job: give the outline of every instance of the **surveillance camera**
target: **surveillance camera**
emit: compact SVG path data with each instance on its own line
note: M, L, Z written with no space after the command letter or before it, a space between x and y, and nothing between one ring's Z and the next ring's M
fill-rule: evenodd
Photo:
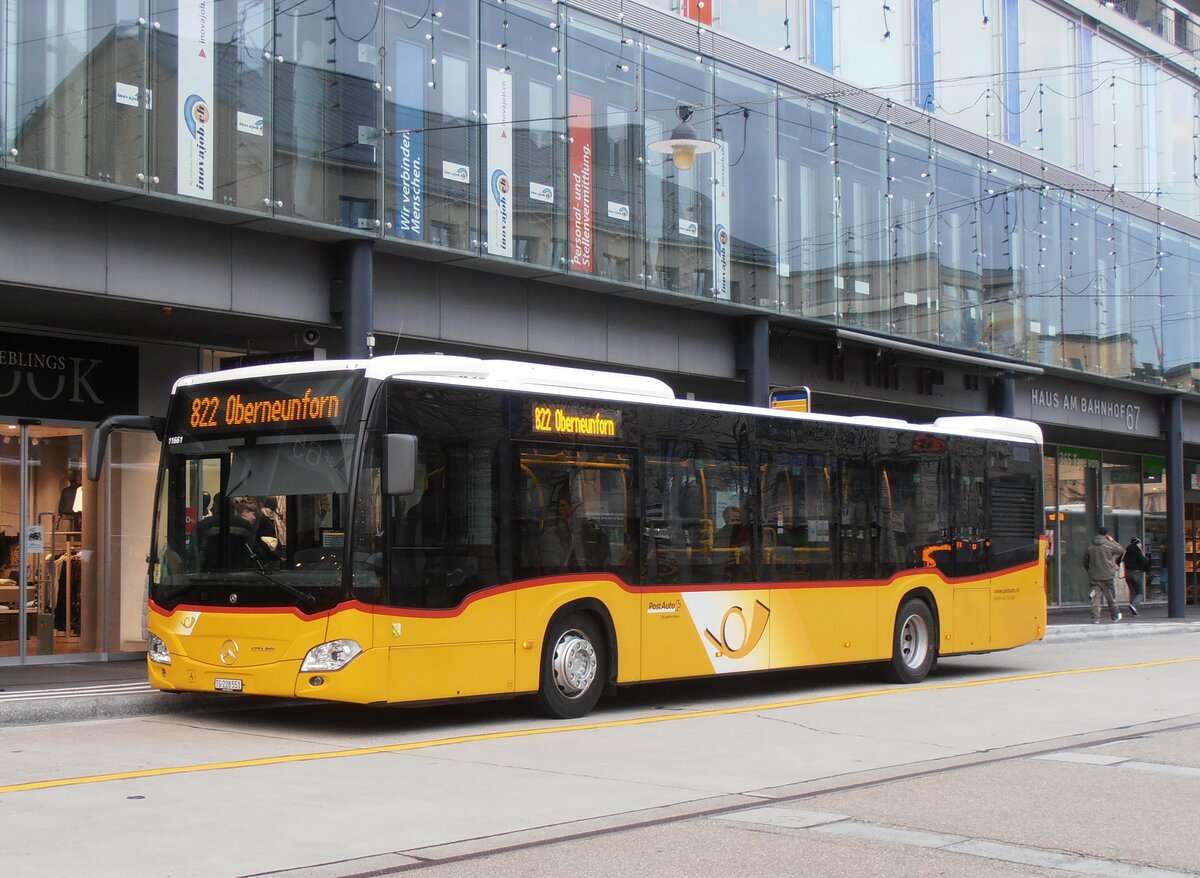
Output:
M321 339L321 334L318 329L309 327L305 329L302 334L302 339L305 345L312 347L317 345Z

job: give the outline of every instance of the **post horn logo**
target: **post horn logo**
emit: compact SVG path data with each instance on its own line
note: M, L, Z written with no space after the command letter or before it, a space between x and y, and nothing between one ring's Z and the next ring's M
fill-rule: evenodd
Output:
M715 656L736 659L743 658L753 651L760 641L766 629L771 610L760 601L756 601L752 611L751 621L747 623L745 613L741 607L735 605L727 610L722 619L719 638L706 628L704 635L716 650ZM740 621L743 636L740 645L734 646L729 640L728 625L732 617ZM735 628L735 644L737 633Z

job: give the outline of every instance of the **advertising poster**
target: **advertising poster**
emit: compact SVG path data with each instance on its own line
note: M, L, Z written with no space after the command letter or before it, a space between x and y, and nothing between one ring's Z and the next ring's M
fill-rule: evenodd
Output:
M425 141L424 130L424 89L421 85L424 62L424 50L422 46L397 41L393 49L396 81L399 85L396 109L396 199L397 230L400 237L422 240L424 235L423 216L424 158Z
M489 254L510 257L514 255L513 233L512 136L512 75L499 69L487 68L487 193L488 233L487 250Z
M723 141L717 141L719 147L714 154L714 216L713 220L714 294L716 298L730 299L730 234L729 165L727 144Z
M177 192L181 194L209 200L213 200L213 155L215 148L215 135L213 105L214 83L213 42L212 35L216 23L213 0L179 0L177 161L178 169Z
M570 196L569 209L570 265L572 270L591 273L594 269L593 241L594 235L593 135L592 102L588 97L572 93L568 99L569 133Z

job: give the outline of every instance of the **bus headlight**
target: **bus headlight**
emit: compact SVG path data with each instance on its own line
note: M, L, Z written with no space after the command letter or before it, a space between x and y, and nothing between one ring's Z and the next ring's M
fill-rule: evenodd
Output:
M167 665L171 665L171 659L167 647L163 640L152 633L148 634L148 658L152 661L160 664Z
M322 671L335 671L341 669L362 652L361 646L355 641L347 639L339 639L316 646L308 652L301 666L301 672Z

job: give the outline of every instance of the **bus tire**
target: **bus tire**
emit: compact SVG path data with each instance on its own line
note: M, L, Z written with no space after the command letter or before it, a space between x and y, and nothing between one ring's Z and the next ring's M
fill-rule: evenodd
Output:
M584 613L573 613L554 620L548 629L542 659L539 701L544 714L556 718L578 718L590 712L598 701L604 689L607 664L605 640L598 626L591 616Z
M905 684L917 683L923 680L932 669L936 661L937 644L934 635L933 617L928 605L922 600L916 597L905 600L898 611L895 623L893 641L893 655L887 666L886 675L890 681Z

